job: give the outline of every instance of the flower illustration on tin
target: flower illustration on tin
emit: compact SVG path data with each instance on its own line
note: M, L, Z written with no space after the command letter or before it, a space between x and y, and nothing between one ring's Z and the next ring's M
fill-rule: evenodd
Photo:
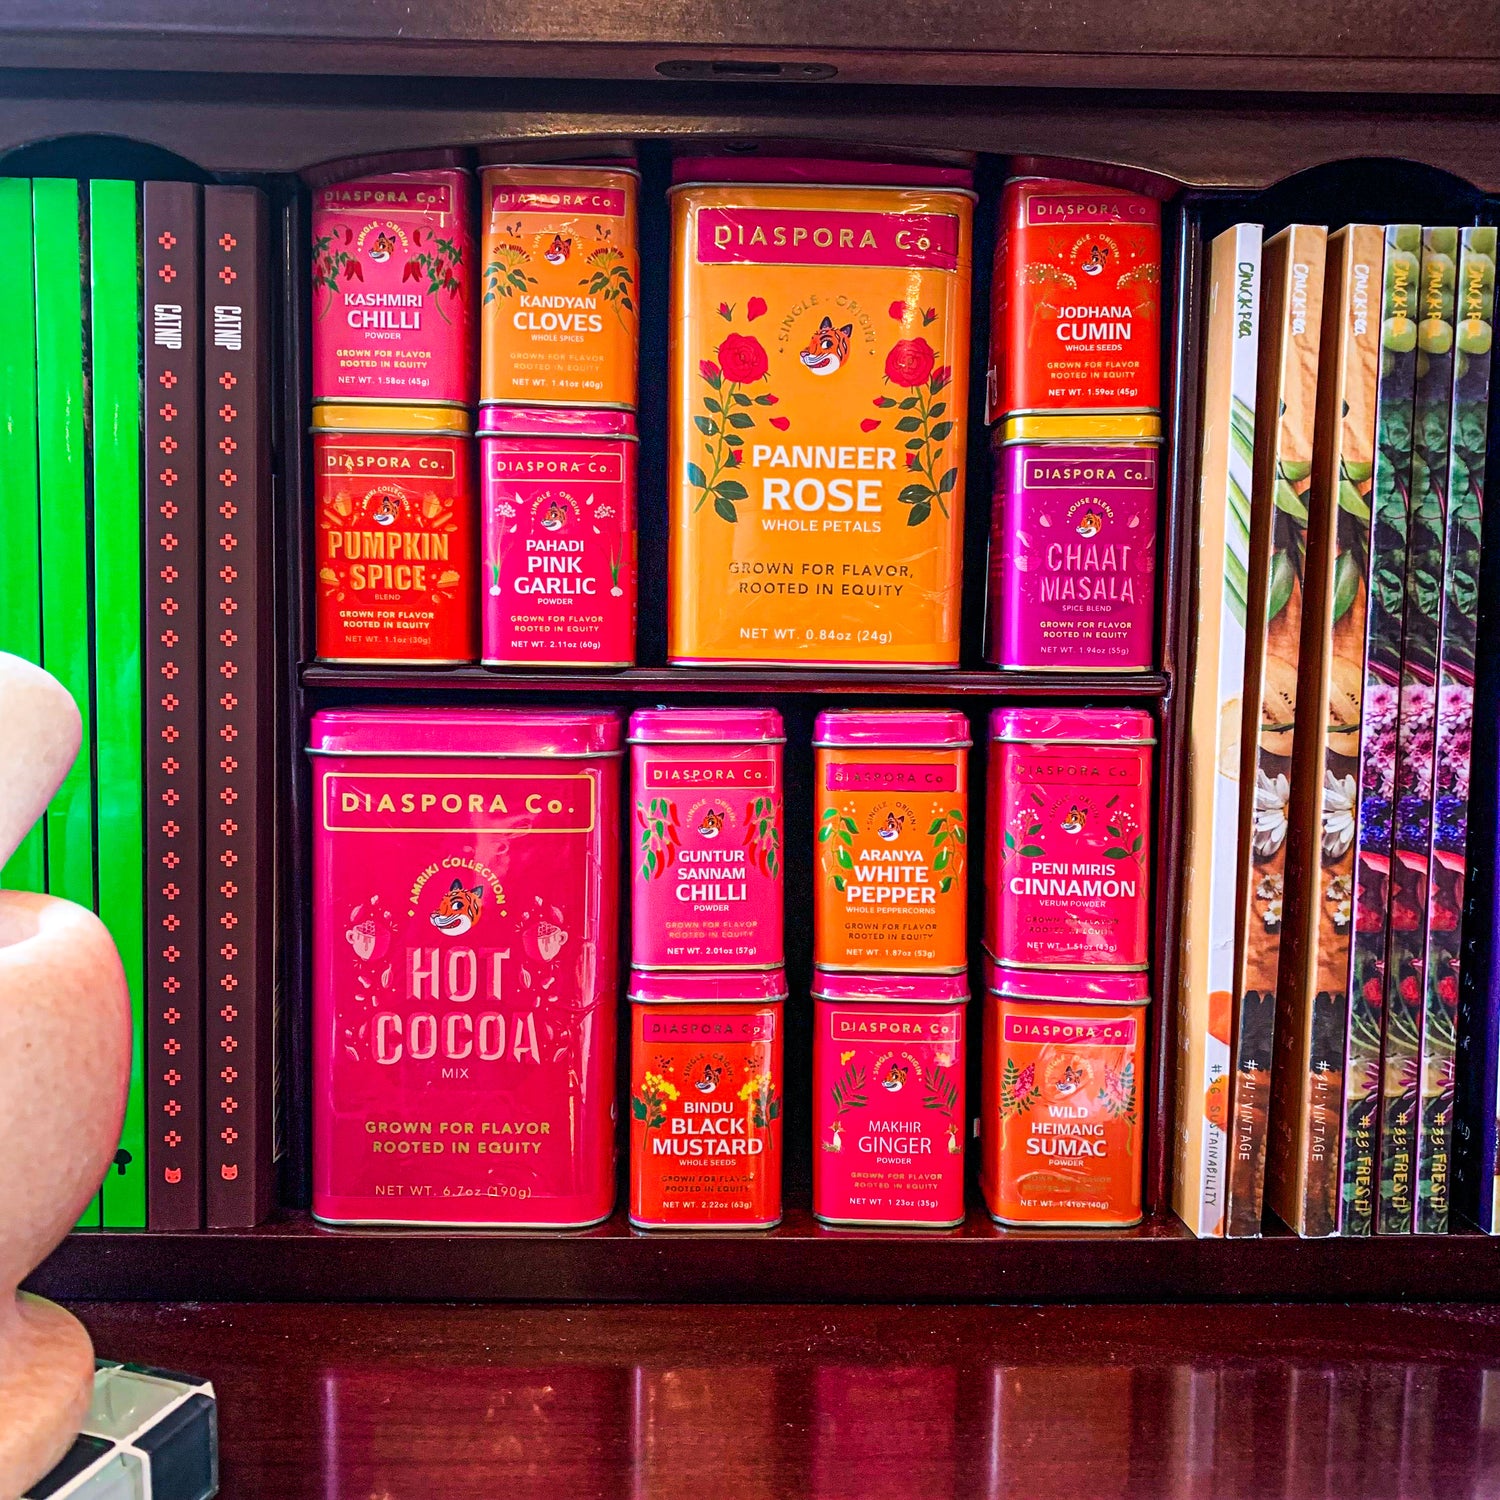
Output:
M757 384L768 377L769 359L766 349L755 336L735 332L727 333L715 351L718 360L699 360L699 374L708 389L701 398L703 410L691 419L702 439L703 456L707 466L691 460L686 465L687 482L700 493L692 511L696 514L712 498L715 514L728 523L738 522L737 504L749 498L747 488L730 472L740 466L745 431L757 425L753 409L777 403L773 394L764 391L752 396L744 387ZM719 307L720 316L731 322L734 308L726 303Z
M680 1092L670 1081L656 1073L645 1072L639 1093L631 1092L631 1110L634 1118L644 1123L647 1129L661 1128L666 1123L665 1104L680 1099Z
M1257 769L1252 834L1252 847L1255 854L1262 858L1269 857L1282 847L1288 827L1289 779L1284 773L1271 777L1263 770Z
M951 382L951 366L939 364L939 355L924 336L898 339L887 353L884 369L885 381L907 393L899 398L882 395L873 400L878 409L896 408L901 414L894 423L896 431L907 434L905 458L913 479L899 491L897 502L909 506L907 525L917 526L928 520L935 502L945 519L949 515L947 497L958 485L958 468L952 464L938 471L949 455L946 445L956 427L941 396Z
M1322 817L1322 851L1325 859L1334 860L1341 858L1353 844L1356 829L1357 785L1352 774L1340 778L1325 768Z
M1041 1090L1034 1063L1028 1063L1022 1067L1018 1067L1014 1057L1007 1057L1002 1072L1000 1091L999 1112L1002 1120L1028 1112Z
M1264 902L1263 921L1268 931L1279 930L1282 912L1283 890L1283 877L1279 875L1264 876L1256 885L1255 894L1259 901Z
M748 1104L752 1128L763 1129L781 1116L781 1102L768 1072L746 1079L739 1092L739 1098Z
M1329 884L1325 899L1333 907L1332 920L1336 930L1342 933L1348 929L1352 916L1352 882L1346 874L1335 877Z

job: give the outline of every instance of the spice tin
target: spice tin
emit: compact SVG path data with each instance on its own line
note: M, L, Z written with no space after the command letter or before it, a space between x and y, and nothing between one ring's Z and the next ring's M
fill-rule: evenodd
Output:
M1160 402L1161 210L1158 201L1123 190L1052 178L1012 178L1003 189L993 275L986 421L1019 413L1061 410L1118 414L1158 411Z
M633 973L630 988L632 1038L630 1220L640 1228L770 1228L781 1219L783 1002L788 994L783 973L778 971L674 975Z
M465 432L359 428L344 431L338 423L339 408L314 408L313 443L316 522L316 652L321 660L348 663L418 663L427 665L472 662L478 658L478 576L472 438ZM400 417L397 408L363 409Z
M814 979L813 1127L818 1149L814 1164L813 1209L818 1219L835 1224L952 1228L964 1219L965 1015L969 996L966 976L849 975L818 971Z
M313 1212L324 1222L563 1228L598 1223L613 1206L621 725L612 712L394 708L320 711L312 720L314 836L313 951Z
M971 742L968 721L960 712L919 710L831 710L818 714L815 726L815 790L817 817L814 960L821 969L887 972L962 973L966 964L967 850L967 752Z
M637 445L634 416L627 412L485 407L479 418L485 588L482 601L483 657L486 664L561 667L625 667L634 664L637 608L636 505Z
M624 164L611 166L511 165L485 167L482 173L484 283L481 325L481 400L487 404L636 407L639 335L639 261L637 239L638 172Z
M997 443L990 560L988 660L1002 668L1048 671L1081 670L1116 672L1150 669L1154 663L1155 569L1158 463L1155 443L1107 444L1026 441L1003 436Z
M630 718L632 820L632 963L635 969L770 969L783 965L783 724L778 711L752 708L655 708L636 711Z
M746 174L744 160L678 160L672 190L672 250L669 658L676 663L814 663L853 666L954 667L958 658L966 426L972 201L967 170L830 161L764 160L752 164L757 181L714 181Z
M1006 966L1047 970L1141 970L1148 964L1153 723L1146 711L1124 709L996 709L991 712L987 792L985 948Z
M980 1185L988 1212L1001 1223L1035 1227L1128 1227L1141 1221L1148 989L1144 974L1034 974L987 964L983 1038Z
M476 391L473 272L473 183L470 173L453 167L420 171L387 172L315 189L312 210L313 346L312 386L314 402L473 405Z

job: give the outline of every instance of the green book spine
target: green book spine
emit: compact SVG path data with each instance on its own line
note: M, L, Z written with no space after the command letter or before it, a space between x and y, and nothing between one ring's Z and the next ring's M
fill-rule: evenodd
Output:
M101 1190L101 1220L109 1228L145 1228L146 1162L143 1050L144 889L143 842L142 680L139 253L135 183L96 180L89 184L89 245L93 486L92 545L96 622L94 649L98 791L98 912L116 942L129 988L134 1022L133 1060L120 1150Z
M38 478L37 473L36 328L34 285L29 274L0 279L0 649L39 664L42 660ZM0 265L29 266L32 256L31 182L23 178L0 179ZM46 890L44 820L40 820L0 872L0 887L37 891Z

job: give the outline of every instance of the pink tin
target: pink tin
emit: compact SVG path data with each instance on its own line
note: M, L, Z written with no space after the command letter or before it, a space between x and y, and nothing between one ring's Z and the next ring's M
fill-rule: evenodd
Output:
M844 974L818 969L814 974L813 1121L815 1143L813 1206L816 1217L830 1224L952 1228L964 1219L965 1017L969 994L966 976Z
M626 667L634 664L637 606L635 417L627 411L490 407L480 413L484 591L482 613L482 656L486 664L561 667Z
M313 1212L324 1222L562 1228L606 1219L614 1204L620 722L613 712L393 708L320 711L312 720L314 835L313 954Z
M1018 968L1139 970L1148 964L1153 723L1148 712L1128 709L997 709L990 714L987 801L985 948L1000 963Z
M631 765L632 964L636 969L770 969L783 964L783 723L773 708L658 708L635 711L630 720Z
M1118 672L1148 670L1154 663L1155 577L1158 471L1157 449L1153 442L1097 444L1008 441L997 444L990 552L988 660L1005 669Z
M472 406L477 394L477 338L475 326L474 186L470 172L447 167L383 173L319 187L313 192L312 223L313 333L312 402Z

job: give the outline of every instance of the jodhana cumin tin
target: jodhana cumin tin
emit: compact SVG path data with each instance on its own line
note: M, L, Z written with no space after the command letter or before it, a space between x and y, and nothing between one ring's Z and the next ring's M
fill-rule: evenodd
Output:
M313 1211L322 1222L576 1228L607 1218L614 1201L614 1167L620 722L613 712L395 708L320 711L312 721L314 824L313 965Z
M958 653L969 325L971 175L953 168L800 160L683 159L674 166L669 499L671 518L669 657L674 663L805 663L953 667Z
M1002 965L1043 970L1145 970L1148 960L1153 722L1145 711L1122 709L996 709L991 712L987 795L985 948Z
M1142 974L1036 974L1006 970L987 962L983 1040L981 1122L981 1190L990 1215L1005 1225L1118 1228L1139 1224L1142 1215L1143 1120L1145 1115L1147 982Z
M655 708L636 711L630 718L632 825L632 963L635 969L769 969L783 965L783 725L778 711L752 708Z
M817 971L814 982L813 1129L818 1148L814 1165L814 1215L834 1224L952 1228L964 1218L965 1024L968 987L966 976L846 975Z
M631 1222L641 1228L770 1228L781 1218L783 1004L788 990L781 970L769 972L667 975L633 973L631 984Z
M967 717L954 711L856 709L820 712L815 723L815 790L817 821L814 963L822 969L881 972L961 973L965 970L968 843L967 754L971 741Z
M490 407L480 411L480 450L484 567L482 652L485 664L560 667L626 667L635 662L637 593L636 512L637 445L633 415L628 412Z

